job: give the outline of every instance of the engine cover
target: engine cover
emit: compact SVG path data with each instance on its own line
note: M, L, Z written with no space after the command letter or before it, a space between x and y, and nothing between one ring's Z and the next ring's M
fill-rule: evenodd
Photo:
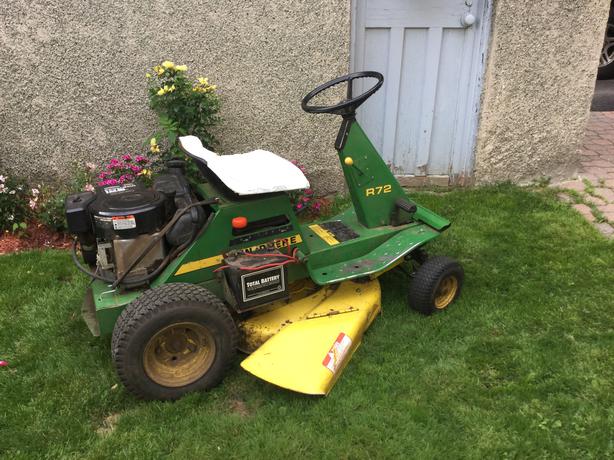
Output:
M143 234L152 234L158 231L163 227L175 210L174 201L164 194L144 187L138 184L126 184L114 186L97 187L96 199L88 206L94 222L94 231L97 238L109 241L115 239L131 239Z

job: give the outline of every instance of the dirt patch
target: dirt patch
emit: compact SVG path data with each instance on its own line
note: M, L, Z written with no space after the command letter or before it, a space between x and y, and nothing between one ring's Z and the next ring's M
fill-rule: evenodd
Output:
M41 224L35 223L31 223L21 236L6 232L0 236L0 254L7 254L25 250L36 249L47 249L52 248L65 249L70 247L71 239L69 235L58 233L51 230Z
M242 417L247 417L251 414L245 402L239 399L234 399L230 401L230 410L234 413L238 414Z
M102 424L97 430L96 428L96 433L100 436L107 436L112 433L115 429L119 421L121 415L119 413L115 413L108 416L104 419Z

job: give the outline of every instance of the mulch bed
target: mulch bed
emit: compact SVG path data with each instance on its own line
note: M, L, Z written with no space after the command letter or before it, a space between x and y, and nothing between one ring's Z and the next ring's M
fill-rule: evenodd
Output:
M31 223L21 237L8 232L0 236L0 254L7 254L25 250L36 249L47 249L51 248L62 249L66 249L70 247L72 241L69 235L55 232L41 224L35 223Z

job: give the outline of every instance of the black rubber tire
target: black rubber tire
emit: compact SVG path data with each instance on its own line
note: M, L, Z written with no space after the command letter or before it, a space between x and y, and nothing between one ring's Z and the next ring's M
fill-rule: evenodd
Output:
M438 256L429 258L417 269L409 285L408 302L411 308L425 315L429 315L442 310L435 307L435 295L442 280L451 275L455 276L458 282L457 292L446 308L457 299L460 294L464 278L464 272L462 267L458 262L451 258L443 256Z
M208 290L196 285L185 283L170 283L146 291L123 310L115 325L112 338L112 359L118 376L129 392L142 399L174 400L192 391L211 389L220 383L232 363L239 341L239 334L235 323L230 313L222 302ZM151 337L162 328L180 321L192 321L206 326L213 336L216 348L215 356L209 370L196 381L182 387L169 387L160 385L149 378L143 366L143 355L146 345Z
M597 80L606 80L613 79L614 77L614 62L613 62L605 66L601 67L598 68Z

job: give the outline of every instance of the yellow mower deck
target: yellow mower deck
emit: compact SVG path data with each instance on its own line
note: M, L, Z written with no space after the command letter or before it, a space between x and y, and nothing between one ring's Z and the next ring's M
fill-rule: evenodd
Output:
M324 287L315 293L289 303L278 303L267 311L251 317L240 324L240 328L243 333L245 350L254 352L240 364L245 370L266 381L287 389L307 394L324 395L329 393L343 369L360 343L363 335L381 309L381 295L379 281L375 279L362 283L346 281L336 286Z

